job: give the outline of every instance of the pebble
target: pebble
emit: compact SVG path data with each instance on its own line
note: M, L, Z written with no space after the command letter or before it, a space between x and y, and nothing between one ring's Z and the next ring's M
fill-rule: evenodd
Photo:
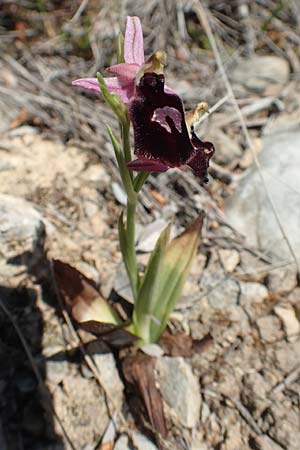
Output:
M138 432L134 431L132 432L134 440L138 446L140 450L158 450L156 446L146 437L140 433ZM114 447L114 450L132 450L132 446L130 446L128 436L123 434L118 439Z
M194 428L198 423L200 416L201 400L200 387L199 383L190 366L186 363L184 359L180 357L163 357L157 359L156 363L157 379L160 391L164 400L174 414L176 418L182 426L189 428Z
M47 381L51 384L55 386L62 382L65 376L68 374L69 370L69 365L67 361L62 358L58 360L47 360L46 363L46 367Z
M285 269L281 267L281 268L270 271L268 275L268 288L271 292L283 294L292 291L296 287L297 283L297 271L294 269Z
M290 342L292 342L298 339L300 332L300 324L296 316L294 309L290 306L289 305L283 306L278 305L274 307L274 311L275 313L279 318L282 322L284 327L287 338Z
M243 86L250 91L258 93L262 93L267 88L271 85L278 84L283 85L289 81L289 66L288 61L280 57L271 55L265 56L260 56L256 55L248 58L242 58L233 68L231 72L231 77L232 81Z
M300 246L300 210L297 206L299 203L300 181L298 170L300 163L300 127L294 130L286 132L278 131L263 137L263 148L258 157L265 182L262 183L258 169L254 166L242 177L236 190L225 202L225 213L229 223L246 237L246 242L250 245L258 248L276 260L287 262L292 261L291 252L276 221L273 210L266 192L266 188L278 213L291 246L299 257L297 250Z
M123 400L123 396L124 386L122 382L117 368L115 359L112 353L102 353L100 354L94 354L93 357L94 360L99 372L101 381L102 381L105 388L108 392L113 400L118 410L122 408Z
M268 298L269 294L267 288L263 285L259 283L255 282L240 282L240 299L239 304L245 309L248 314L253 320L261 314L264 304L265 300Z
M155 247L157 241L163 230L167 227L168 223L165 219L157 219L145 227L139 237L137 245L137 250L139 251L148 253L153 251ZM171 237L174 237L176 233L176 228L172 226Z
M81 178L87 183L94 186L101 191L103 191L107 189L111 182L111 179L104 167L98 164L92 164L94 165L90 165L81 175Z
M231 138L220 129L216 128L212 126L212 130L205 135L205 139L214 143L215 147L217 150L214 156L214 161L221 165L227 165L231 163L238 158L239 160L242 155L242 150L237 141Z
M259 331L262 340L266 343L273 343L283 338L283 333L281 329L281 324L279 319L275 316L268 315L268 316L261 317L256 321Z
M113 182L112 185L111 184L113 194L116 199L121 205L126 206L127 201L127 197L125 192L118 182Z
M21 266L23 271L27 270L28 272L42 260L44 256L43 249L45 237L45 226L41 214L28 202L20 198L13 196L4 194L0 194L0 245L1 249L0 258L0 281L4 284L7 282L11 283L14 276L18 275Z
M214 308L220 310L229 309L232 305L236 305L237 303L239 292L239 287L237 282L231 278L225 278L224 273L222 272L218 272L214 273L204 273L201 282L201 288L208 294L206 294L209 304Z
M133 304L133 297L130 283L125 266L123 262L121 262L118 267L116 273L114 283L114 289L120 297L124 298L127 301L132 304Z
M222 265L223 265L226 272L233 272L237 265L239 264L240 260L239 252L237 250L233 249L220 249L219 252L220 257Z

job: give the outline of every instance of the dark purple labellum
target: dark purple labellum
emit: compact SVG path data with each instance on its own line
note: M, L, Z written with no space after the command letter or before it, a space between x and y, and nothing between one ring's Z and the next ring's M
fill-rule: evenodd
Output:
M133 170L142 171L162 172L174 167L180 168L184 165L189 165L200 179L201 183L207 182L207 170L211 156L214 152L214 145L208 142L202 142L192 130L190 139L186 124L183 106L180 97L170 90L164 91L165 78L163 74L145 73L136 88L136 93L129 105L129 111L134 130L135 154L138 159L129 163L128 167Z

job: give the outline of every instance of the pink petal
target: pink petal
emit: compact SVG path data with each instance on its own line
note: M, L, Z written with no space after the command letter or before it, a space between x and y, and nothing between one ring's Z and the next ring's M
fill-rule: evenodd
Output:
M134 93L134 83L130 83L126 84L120 83L120 79L119 81L118 78L113 77L109 77L104 79L109 92L119 95L126 104L129 103Z
M79 79L72 82L72 85L80 87L86 89L96 92L100 92L100 88L99 85L97 78L86 78L84 79Z
M128 169L140 172L164 172L168 170L169 168L168 166L158 161L147 159L137 159L128 163L127 162Z
M142 28L140 20L138 17L132 17L128 16L126 20L126 25L124 43L124 58L126 63L131 64L138 64L140 67L144 62L144 49Z
M133 82L140 67L140 66L136 64L132 64L122 63L120 64L108 67L106 70L110 73L122 78L123 79L119 81Z
M109 92L113 93L120 96L125 103L129 103L133 95L134 91L134 83L122 83L115 77L110 77L104 79ZM79 79L72 82L72 85L80 87L94 92L101 93L101 92L97 78L87 78L85 79Z

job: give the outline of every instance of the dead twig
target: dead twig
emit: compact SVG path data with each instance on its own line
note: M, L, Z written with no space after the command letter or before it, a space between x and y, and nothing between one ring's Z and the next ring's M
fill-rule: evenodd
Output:
M71 18L70 23L76 23L77 21L80 17L84 11L88 4L89 0L83 0L79 6L79 7L73 17Z
M274 386L271 390L268 395L269 396L272 394L276 394L283 391L283 390L300 377L300 364L298 364L292 371L291 370L282 381Z

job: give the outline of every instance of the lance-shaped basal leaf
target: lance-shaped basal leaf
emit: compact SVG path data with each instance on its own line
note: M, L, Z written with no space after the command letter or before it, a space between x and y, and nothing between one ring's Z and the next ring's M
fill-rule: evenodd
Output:
M155 321L152 323L151 334L154 340L158 340L166 327L168 319L176 304L182 292L183 286L189 274L191 266L196 255L200 241L200 237L204 216L203 211L196 220L179 236L170 242L164 260L162 271L160 275L160 287L159 298L157 302L156 314L162 324L158 327Z
M153 342L150 334L152 321L157 321L157 318L155 314L157 307L157 302L161 287L160 273L162 272L164 260L170 238L171 226L173 225L170 223L160 236L153 251L147 266L145 274L134 305L133 321L134 320L136 334L142 338L145 343L149 343Z
M176 304L181 294L184 283L189 273L190 268L197 251L200 239L200 233L203 222L204 214L202 213L195 222L186 229L185 232L170 242L169 241L170 226L163 232L151 256L140 290L134 314L134 320L137 334L146 342L157 342L165 328L170 315Z

